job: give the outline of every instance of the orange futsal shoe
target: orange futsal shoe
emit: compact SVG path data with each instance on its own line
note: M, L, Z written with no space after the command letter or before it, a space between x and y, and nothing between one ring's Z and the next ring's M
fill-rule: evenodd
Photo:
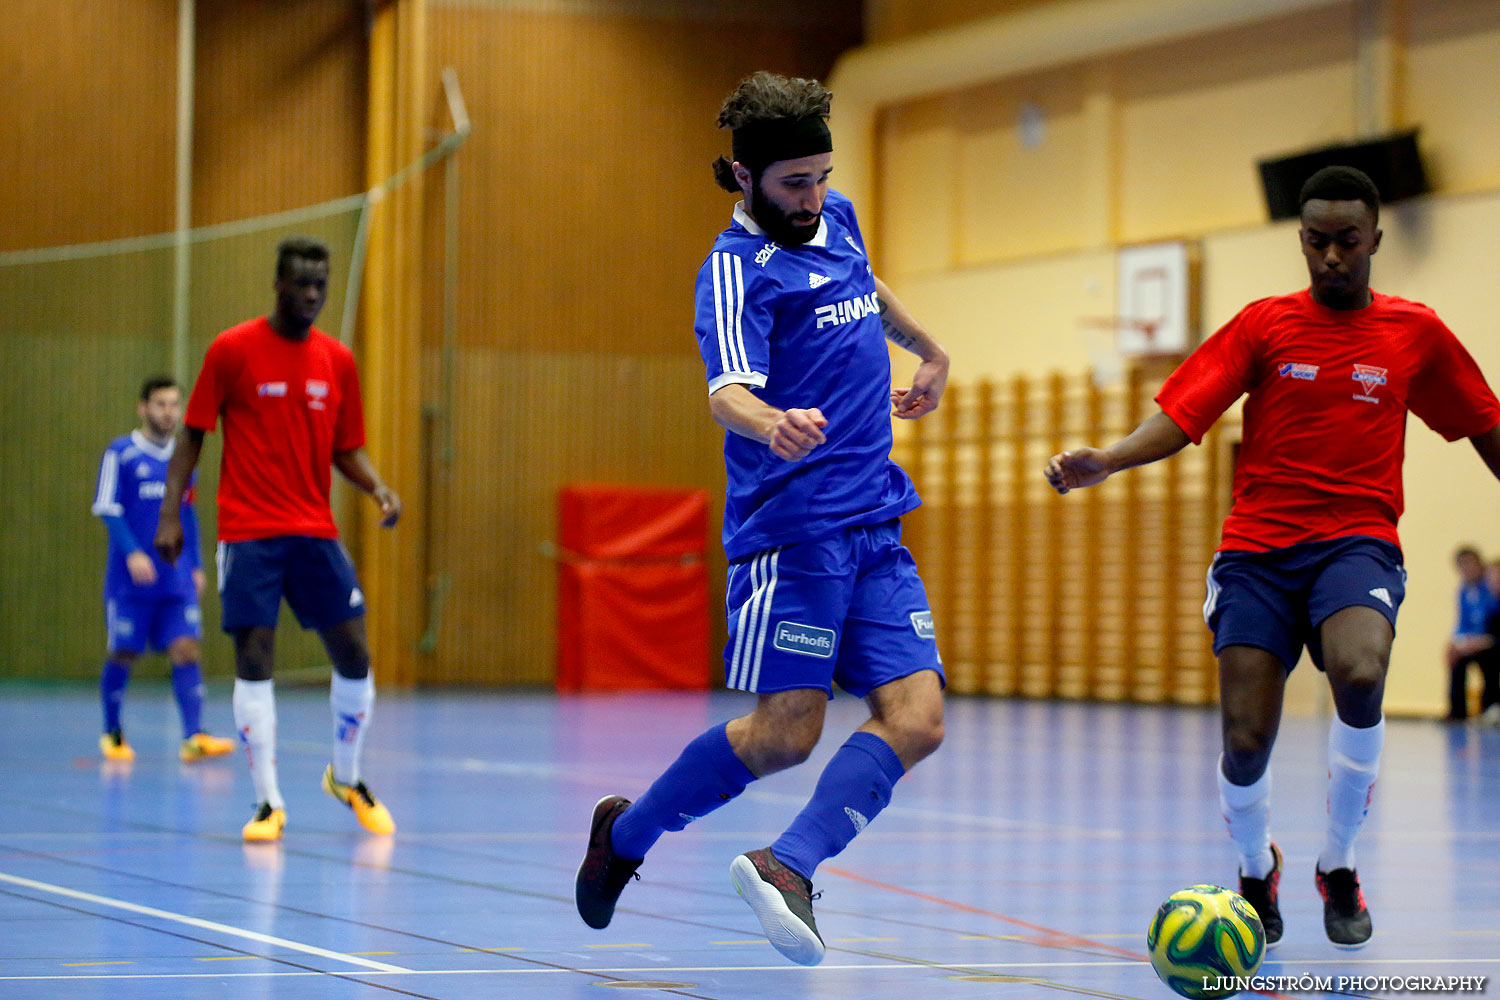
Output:
M192 763L207 757L223 756L232 753L236 745L231 739L213 736L199 731L183 741L179 749L179 757L183 763Z
M248 842L276 842L281 840L286 821L285 809L274 809L267 803L259 803L251 820L242 829L243 839Z
M99 745L102 756L108 761L121 762L132 762L135 758L134 750L124 740L121 730L116 729L99 737Z
M389 835L395 833L395 824L386 807L374 798L362 780L349 785L338 782L335 778L332 763L325 770L322 781L323 790L336 800L350 807L361 825L369 832L379 835Z

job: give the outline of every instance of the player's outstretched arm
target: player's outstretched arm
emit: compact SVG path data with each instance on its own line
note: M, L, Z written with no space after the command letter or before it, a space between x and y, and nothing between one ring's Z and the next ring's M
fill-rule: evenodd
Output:
M378 474L364 449L360 447L347 451L334 451L333 464L346 479L373 498L379 507L382 515L381 527L391 527L395 525L403 509L399 496L385 484Z
M918 356L922 360L909 387L893 387L891 393L893 415L902 419L916 419L935 409L945 388L949 370L949 355L899 302L886 284L875 276L875 282L883 332L891 342Z
M174 565L183 548L184 536L181 522L180 507L192 475L200 457L204 432L196 428L184 426L179 435L168 468L154 547L161 558Z
M721 387L710 396L710 410L716 422L731 432L766 444L774 454L786 461L800 461L826 440L822 429L827 426L827 420L817 408L794 408L783 411L765 403L743 384L731 383Z
M1166 414L1160 411L1145 421L1128 436L1107 449L1084 448L1060 453L1050 460L1044 473L1049 484L1061 495L1071 490L1096 485L1116 472L1161 460L1179 451L1190 442L1188 435Z

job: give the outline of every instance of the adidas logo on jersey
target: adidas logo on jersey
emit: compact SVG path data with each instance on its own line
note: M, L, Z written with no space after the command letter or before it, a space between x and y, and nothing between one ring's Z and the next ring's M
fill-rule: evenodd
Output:
M814 289L818 288L827 283L831 280L828 276L815 273L809 273L809 287Z
M861 319L868 315L875 315L879 313L877 292L872 291L868 295L856 297L833 304L816 307L816 328L820 330L826 326L840 325Z
M1380 600L1389 607L1393 607L1393 603L1391 597L1387 588L1380 587L1370 590L1369 594Z

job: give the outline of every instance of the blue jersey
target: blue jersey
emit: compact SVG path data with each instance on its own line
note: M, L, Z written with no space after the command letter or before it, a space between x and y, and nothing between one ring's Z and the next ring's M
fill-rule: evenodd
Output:
M176 440L159 447L138 430L111 441L101 460L93 513L111 523L104 590L106 598L129 594L196 597L190 573L201 566L197 521L192 502L192 483L182 503L181 518L184 536L184 549L175 566L166 564L154 551L153 544L166 483L166 474ZM125 559L135 549L149 554L155 563L157 583L150 587L139 587L132 582Z
M1494 609L1495 599L1490 593L1486 584L1482 579L1471 584L1462 584L1458 591L1458 618L1454 631L1454 635L1481 635L1485 633L1487 618Z
M890 369L873 276L850 201L837 192L828 191L817 236L806 245L788 246L772 242L739 205L729 228L720 234L697 276L695 330L706 367L710 394L733 382L751 387L764 402L779 409L818 408L827 419L826 442L799 462L785 462L760 442L727 432L725 454L728 484L722 540L731 561L777 545L820 539L850 526L880 524L915 508L920 502L908 476L891 460Z

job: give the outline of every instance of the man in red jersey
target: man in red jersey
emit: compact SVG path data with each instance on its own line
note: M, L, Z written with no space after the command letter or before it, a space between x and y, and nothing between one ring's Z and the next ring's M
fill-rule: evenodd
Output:
M1450 441L1466 437L1500 479L1500 406L1470 355L1430 308L1369 290L1370 257L1380 246L1378 191L1366 175L1345 166L1314 173L1301 190L1301 244L1312 283L1308 290L1250 303L1176 369L1155 398L1162 409L1112 448L1066 451L1051 458L1044 475L1058 493L1098 484L1114 472L1166 458L1201 436L1240 395L1248 393L1232 506L1209 576L1204 618L1214 632L1220 674L1223 746L1218 772L1221 806L1241 859L1239 889L1263 919L1268 946L1280 940L1283 924L1277 901L1282 858L1269 836L1270 755L1278 728L1287 677L1305 646L1330 683L1336 710L1329 738L1328 827L1315 868L1328 938L1339 947L1361 947L1371 935L1371 921L1355 871L1353 843L1367 811L1383 741L1383 688L1405 576L1396 528L1403 506L1401 471L1408 410Z
M212 341L192 392L182 432L170 465L154 548L171 563L183 548L178 502L200 455L203 438L223 418L224 440L218 496L218 573L225 631L234 638L236 663L233 709L257 796L255 813L242 831L246 841L279 841L286 819L275 762L276 717L272 676L274 633L283 596L304 628L317 630L334 665L330 696L334 727L333 761L323 773L323 790L352 809L362 826L376 834L394 833L393 819L360 778L360 754L374 699L364 618L364 600L348 553L340 543L330 507L331 465L377 502L389 528L402 511L399 497L383 483L367 455L359 381L351 350L312 325L325 303L330 266L328 248L316 240L290 237L277 247L275 313L229 328Z

